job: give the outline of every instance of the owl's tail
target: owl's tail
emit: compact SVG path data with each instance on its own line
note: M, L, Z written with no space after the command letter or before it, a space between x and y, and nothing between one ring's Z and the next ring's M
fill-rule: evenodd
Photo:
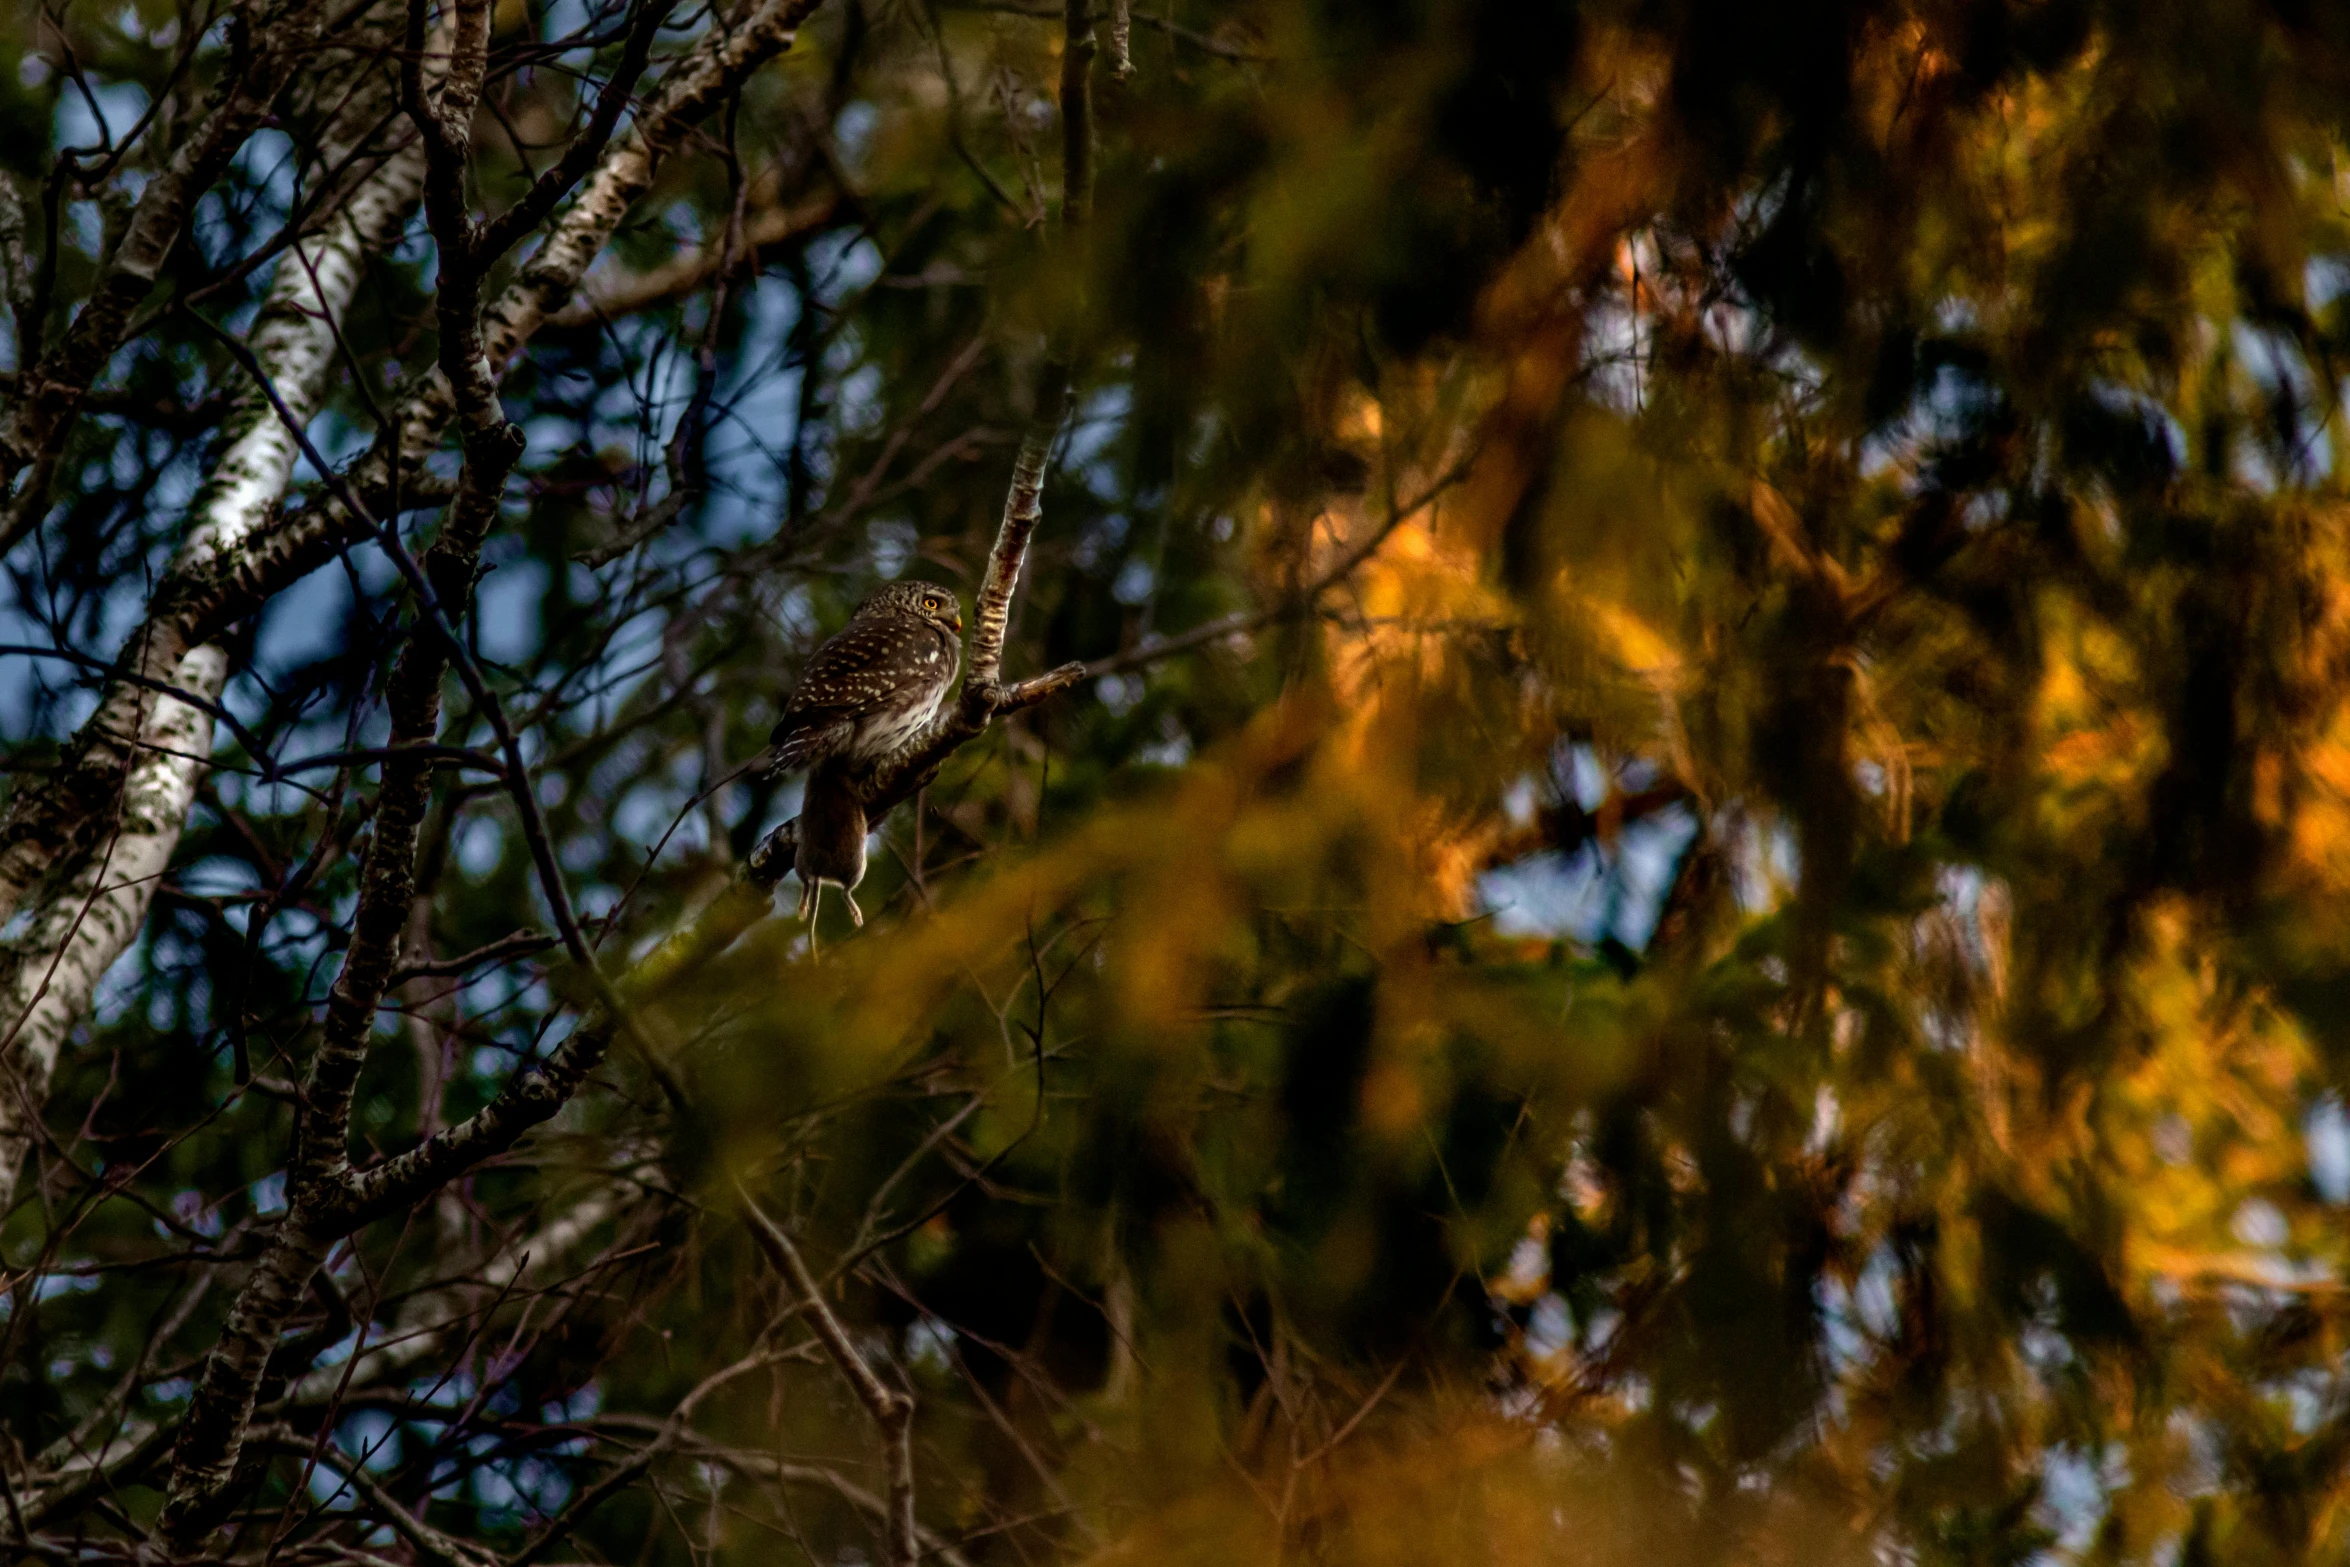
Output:
M808 765L807 760L785 752L771 745L734 768L719 779L713 789L746 777L766 781L773 781Z
M836 752L854 730L849 724L809 725L787 729L779 723L768 747L744 769L766 780L809 768Z

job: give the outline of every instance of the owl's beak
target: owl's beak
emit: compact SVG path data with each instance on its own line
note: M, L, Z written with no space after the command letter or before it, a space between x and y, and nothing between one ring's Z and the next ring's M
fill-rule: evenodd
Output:
M956 633L960 634L964 629L964 622L959 606L952 611L952 626Z

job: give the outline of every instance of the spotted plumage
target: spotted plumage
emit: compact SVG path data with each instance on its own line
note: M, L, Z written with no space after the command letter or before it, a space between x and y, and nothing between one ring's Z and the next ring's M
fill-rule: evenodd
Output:
M936 716L959 671L962 621L954 595L923 583L901 582L886 585L866 599L846 627L814 653L773 732L765 769L770 775L806 768L809 776L801 813L795 869L802 883L800 914L812 924L825 885L840 886L855 924L863 923L852 893L864 874L867 822L852 774L882 760L918 734Z
M945 590L919 583L899 582L886 585L867 598L845 628L821 646L808 663L771 736L769 773L793 771L836 757L862 766L878 762L934 718L959 669L962 621L956 599Z

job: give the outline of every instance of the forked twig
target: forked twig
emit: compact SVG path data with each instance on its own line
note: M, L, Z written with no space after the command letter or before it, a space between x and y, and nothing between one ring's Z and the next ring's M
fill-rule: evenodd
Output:
M888 1482L888 1499L885 1519L890 1567L915 1567L920 1555L920 1538L916 1523L911 1435L914 1410L913 1398L886 1385L858 1352L790 1236L764 1213L741 1179L733 1182L756 1242L801 1307L807 1311L825 1349L877 1426L884 1440Z

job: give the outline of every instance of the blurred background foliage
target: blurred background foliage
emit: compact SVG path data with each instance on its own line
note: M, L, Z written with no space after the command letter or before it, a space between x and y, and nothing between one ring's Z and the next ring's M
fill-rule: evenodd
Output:
M1098 660L1099 679L989 734L880 829L862 934L769 922L651 1020L681 1093L625 1057L550 1130L427 1210L374 1225L337 1264L358 1315L287 1406L451 1535L509 1550L765 1337L780 1300L733 1212L732 1174L788 1215L875 1360L914 1390L923 1525L976 1560L2278 1562L2337 1557L2350 1458L2344 1291L2350 1164L2350 546L2340 397L2350 340L2350 10L2287 0L1544 0L1178 0L1134 18L1132 79L1097 70L1099 206L1080 260L1043 242L1058 175L1058 6L835 0L643 204L586 293L505 385L530 445L469 633L528 726L563 864L610 950L641 951L711 893L797 789L716 781L758 749L798 662L881 577L975 585L1046 329L1086 345L1011 644L1016 671ZM0 1425L28 1453L54 1442L156 1338L137 1408L168 1420L231 1292L163 1314L273 1203L291 1114L228 1072L240 1015L264 1079L296 1077L351 902L364 796L262 782L227 738L145 942L112 979L49 1104L62 1165L6 1221ZM875 1560L873 1437L829 1366L802 1353L738 1374L564 1549L609 1561ZM183 514L237 370L204 334L165 317L118 360L40 538L9 557L9 637L111 655ZM560 1019L566 971L528 954L404 986L360 1095L359 1130L386 1153L473 1109ZM360 547L245 629L229 701L257 742L295 756L379 734L395 577ZM180 12L138 1L10 13L0 158L35 197L55 149L121 133L177 64ZM454 956L541 923L508 801L456 773L436 794L418 948ZM166 286L241 326L262 283L234 266L288 212L302 103L242 159ZM319 443L347 455L433 341L422 230L379 264L346 330L355 363ZM480 199L512 200L529 135L574 89L528 50L581 27L576 0L514 0ZM1 695L12 767L36 769L91 699L85 671L16 658ZM297 1543L351 1499L289 1471L269 1482ZM71 202L53 216L58 277L89 269L104 215ZM464 1331L397 1358L454 1299ZM738 212L756 264L711 263ZM452 687L451 743L487 733Z

